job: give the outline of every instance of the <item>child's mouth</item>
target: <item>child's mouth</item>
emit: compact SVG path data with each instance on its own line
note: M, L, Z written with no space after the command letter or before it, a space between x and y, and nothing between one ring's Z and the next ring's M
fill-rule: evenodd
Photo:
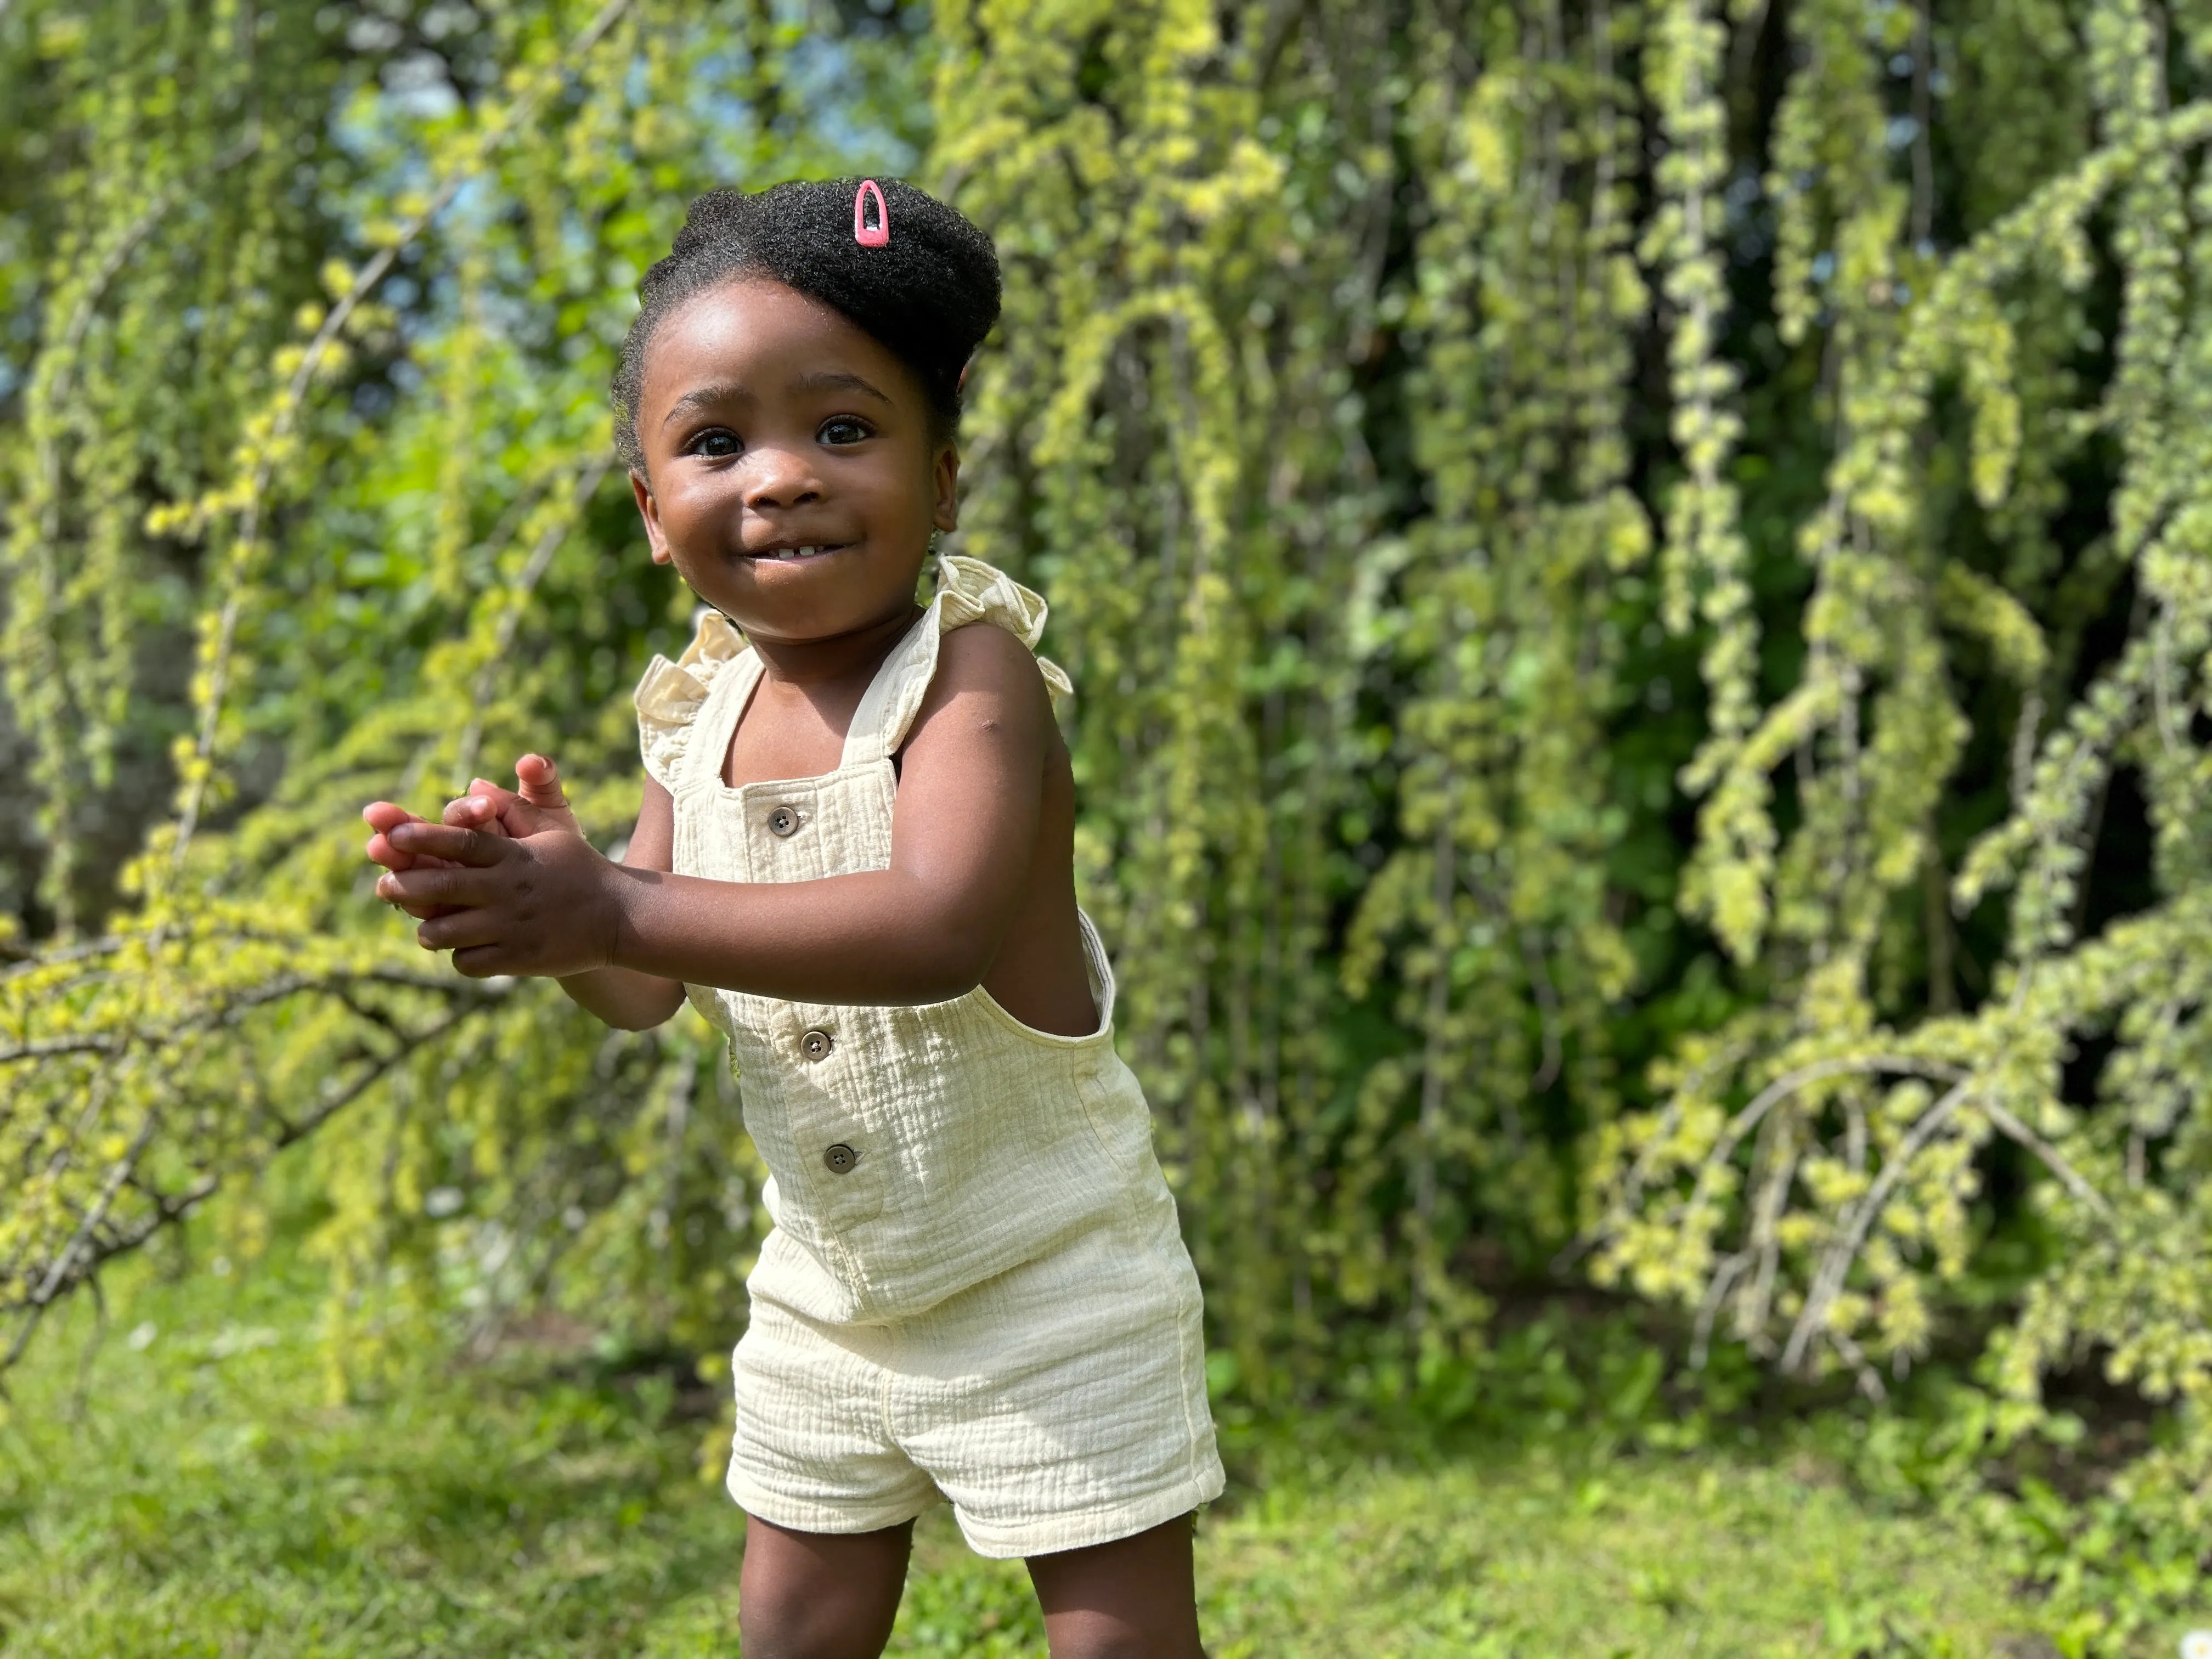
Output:
M791 562L823 556L843 550L849 544L814 544L796 546L768 548L744 556L750 559L760 562Z

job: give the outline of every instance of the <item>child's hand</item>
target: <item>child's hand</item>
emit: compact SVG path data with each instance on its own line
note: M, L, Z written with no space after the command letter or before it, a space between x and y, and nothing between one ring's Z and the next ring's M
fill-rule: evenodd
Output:
M562 789L556 765L549 757L526 753L516 763L520 793L479 778L472 780L470 794L448 802L441 816L445 825L516 837L550 829L581 834ZM379 801L364 809L363 817L375 831L365 848L368 858L392 871L457 867L448 860L404 851L392 843L390 832L404 823L428 824L428 821L392 803ZM416 906L403 903L398 906L421 921L449 913L450 907L441 905Z
M394 825L385 836L391 849L414 860L409 870L389 870L377 882L377 895L422 918L417 941L427 950L453 949L456 969L471 977L510 974L567 977L611 963L620 915L615 889L618 869L571 829L556 826L513 838L501 828L429 824L418 819ZM573 823L564 808L523 801L513 821L523 822L522 813L540 812Z

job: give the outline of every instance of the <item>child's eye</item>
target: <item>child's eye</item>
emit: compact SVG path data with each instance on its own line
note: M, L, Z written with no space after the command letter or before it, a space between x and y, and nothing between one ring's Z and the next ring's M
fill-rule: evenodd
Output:
M686 452L708 459L724 459L738 454L742 450L742 442L736 434L725 428L709 428L696 434L686 446Z
M846 446L857 443L872 435L872 428L855 416L837 416L826 421L817 433L818 441L833 446Z

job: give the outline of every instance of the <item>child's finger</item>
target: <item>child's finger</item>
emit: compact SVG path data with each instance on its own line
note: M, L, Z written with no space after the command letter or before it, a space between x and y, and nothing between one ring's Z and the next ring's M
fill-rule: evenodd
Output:
M497 944L503 923L483 908L464 908L421 922L417 929L417 941L426 949L437 951Z
M471 794L489 801L495 822L501 831L513 837L532 833L535 824L518 823L515 814L525 804L522 797L514 791L479 777L471 783Z
M516 773L523 799L531 805L549 809L565 808L568 805L556 763L549 757L530 752L520 757L516 764Z
M436 866L445 863L443 860L410 853L398 848L392 843L388 834L380 833L371 837L365 847L365 854L372 861L395 872L428 866Z
M484 906L498 898L499 880L477 868L450 865L440 868L386 873L377 880L376 896L416 914L431 910Z
M455 867L453 860L424 854L406 852L392 845L387 835L380 834L371 837L363 849L370 860L396 872L410 870Z
M488 802L490 816L486 826L514 839L534 833L541 826L528 817L517 816L527 806L522 797L514 791L478 777L471 782L471 798Z
M500 819L498 802L478 792L472 792L470 795L449 802L444 810L442 818L445 824L456 827L483 829L490 833L504 835L506 830Z
M375 832L365 848L366 855L373 861L391 869L402 870L413 866L412 856L393 847L388 839L390 832L402 823L416 821L416 815L389 801L376 801L362 808L362 817Z
M453 968L465 977L486 978L503 971L505 947L496 945L458 948L451 958Z
M399 850L414 854L428 854L462 866L486 867L521 854L504 836L485 830L418 822L400 825L388 837Z

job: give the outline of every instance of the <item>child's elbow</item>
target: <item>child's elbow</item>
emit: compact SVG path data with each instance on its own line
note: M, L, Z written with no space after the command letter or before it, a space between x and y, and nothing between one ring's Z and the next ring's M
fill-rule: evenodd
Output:
M987 964L975 965L963 960L933 963L918 979L913 989L912 1002L916 1006L957 1000L978 988L983 981Z
M921 968L916 1002L950 1001L966 995L981 986L996 958L998 941L970 928L952 928L941 934Z
M655 1029L674 1017L684 1003L684 987L678 981L670 981L637 988L622 988L629 993L609 994L599 988L563 983L570 996L606 1025L617 1030L642 1031Z

